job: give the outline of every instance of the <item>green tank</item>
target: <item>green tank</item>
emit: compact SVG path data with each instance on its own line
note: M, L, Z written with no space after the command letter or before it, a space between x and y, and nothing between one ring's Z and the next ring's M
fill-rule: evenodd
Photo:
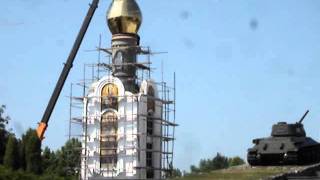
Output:
M302 122L310 111L307 111L300 120L296 123L292 124L288 124L285 122L280 122L274 125L273 124L271 136L272 137L255 139L253 141L254 147L248 149L247 160L249 164L253 166L274 165L303 165L316 163L320 162L320 144L311 138L307 137Z

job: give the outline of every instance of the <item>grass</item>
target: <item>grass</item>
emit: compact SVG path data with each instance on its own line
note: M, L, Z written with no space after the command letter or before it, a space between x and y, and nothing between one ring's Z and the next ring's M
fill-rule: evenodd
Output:
M191 175L186 177L175 179L176 180L257 180L265 178L283 173L288 171L288 169L286 168L273 167L275 168L258 167L260 168L252 168L238 169L238 168L222 170L213 171L209 173L204 173L197 175Z

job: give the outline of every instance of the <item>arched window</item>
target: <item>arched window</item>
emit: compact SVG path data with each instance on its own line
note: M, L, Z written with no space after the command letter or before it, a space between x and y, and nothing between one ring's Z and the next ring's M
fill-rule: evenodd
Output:
M106 84L102 89L101 95L102 101L102 110L104 109L111 108L117 110L118 108L118 98L119 92L118 88L115 84L109 83L110 84Z
M155 92L153 87L151 86L148 87L147 96L148 94L147 103L147 107L148 113L154 113L155 109Z
M124 61L124 52L120 50L118 50L115 54L113 58L113 64L116 66L113 66L113 72L116 73L120 71L123 71L124 65L123 67Z
M147 96L147 111L148 115L147 120L147 134L149 135L153 135L153 129L154 127L153 118L152 118L155 111L155 97L154 99L155 95L154 88L151 86L148 87Z
M148 113L147 122L147 135L152 137L154 132L154 121L153 116L155 112L155 91L153 87L151 86L149 86L147 92L147 109ZM146 166L151 169L147 169L146 175L147 179L153 179L154 177L154 170L152 169L153 165L153 143L147 143L146 148L147 148L146 155Z
M117 161L117 147L118 145L117 140L118 120L116 113L112 111L108 111L102 115L101 124L101 132L100 137L101 135L100 148L100 162L101 168L104 168L110 171L116 167Z

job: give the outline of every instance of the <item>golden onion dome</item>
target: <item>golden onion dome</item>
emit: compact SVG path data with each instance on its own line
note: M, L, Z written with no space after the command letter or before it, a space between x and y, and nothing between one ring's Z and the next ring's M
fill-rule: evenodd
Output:
M108 11L107 18L109 28L112 34L127 33L136 34L138 31L142 22L142 15L139 7L135 0L113 0L113 1Z

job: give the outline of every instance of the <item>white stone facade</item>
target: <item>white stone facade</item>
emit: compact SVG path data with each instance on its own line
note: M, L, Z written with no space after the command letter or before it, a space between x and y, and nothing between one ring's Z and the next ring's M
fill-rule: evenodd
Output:
M162 114L163 109L161 100L158 99L158 91L155 83L151 80L144 80L139 86L139 93L126 92L120 79L110 76L105 76L98 81L92 84L88 93L84 100L83 120L84 128L82 142L81 178L84 180L95 179L161 179L161 164L162 142ZM112 85L112 88L104 90L107 85ZM109 96L104 96L102 91L109 93ZM112 89L117 95L111 93ZM153 91L151 96L149 91Z

